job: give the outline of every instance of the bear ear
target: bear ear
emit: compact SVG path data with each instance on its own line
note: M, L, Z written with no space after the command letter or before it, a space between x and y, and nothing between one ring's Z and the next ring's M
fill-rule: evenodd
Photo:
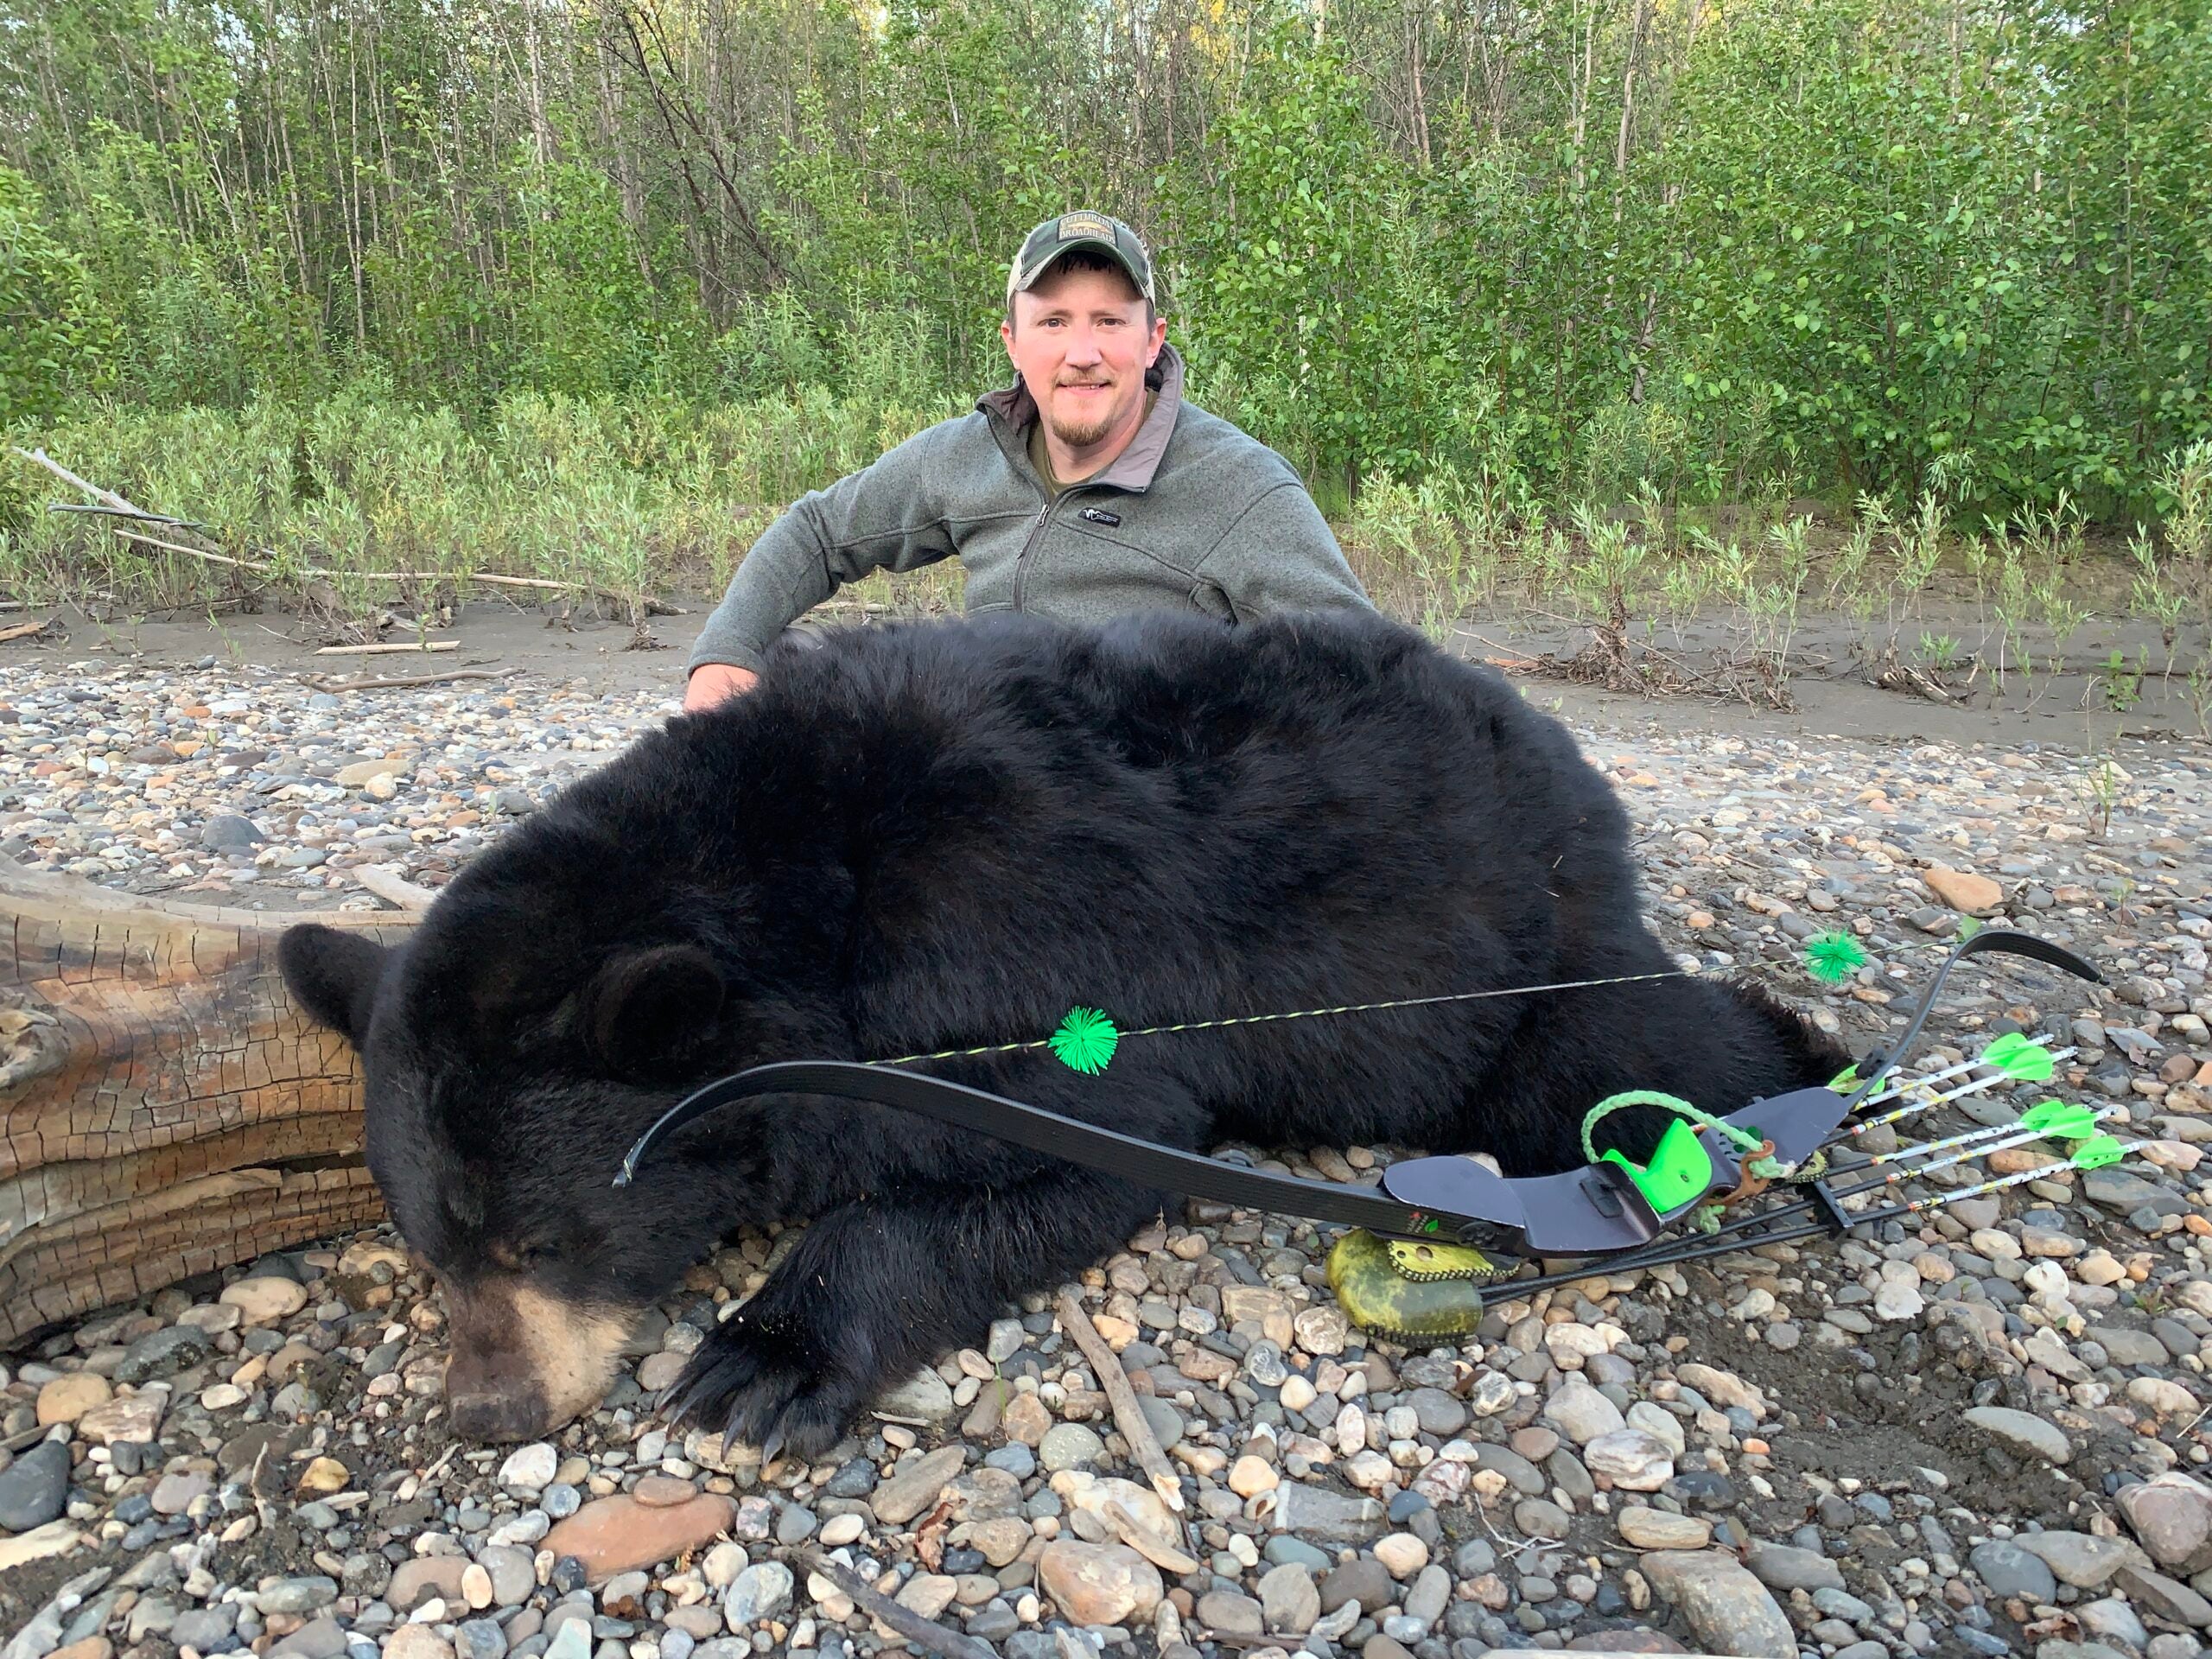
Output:
M319 924L306 924L289 928L279 939L278 959L283 978L294 998L313 1019L346 1035L358 1051L364 1045L378 987L392 952L365 937Z
M592 1048L606 1064L619 1072L647 1068L683 1057L705 1039L721 1012L727 992L726 982L710 954L694 944L677 944L628 952L613 960L594 976L586 1003L587 1027Z

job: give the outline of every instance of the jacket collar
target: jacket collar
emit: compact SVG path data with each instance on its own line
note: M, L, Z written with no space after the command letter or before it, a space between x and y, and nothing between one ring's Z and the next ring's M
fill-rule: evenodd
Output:
M1185 374L1183 361L1172 344L1166 344L1146 375L1146 385L1159 393L1154 406L1127 448L1106 469L1085 480L1085 486L1104 485L1140 493L1147 489L1157 474L1179 413ZM991 418L1003 449L1026 464L1027 429L1039 417L1036 404L1018 373L1012 385L982 395L975 406Z

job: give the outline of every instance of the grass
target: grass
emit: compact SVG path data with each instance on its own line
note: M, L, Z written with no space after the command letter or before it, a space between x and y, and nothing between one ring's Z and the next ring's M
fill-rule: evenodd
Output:
M0 465L0 593L19 601L95 599L118 609L212 611L254 606L270 588L299 599L337 632L400 612L417 620L491 587L485 575L536 579L615 607L641 630L656 594L720 591L752 540L798 495L850 472L955 408L798 389L724 404L516 394L471 425L448 410L411 406L366 379L305 410L265 403L238 411L92 404L61 423L13 435L147 509L195 521L199 531L156 536L199 546L211 559L118 537L115 520L44 509L76 493L25 462ZM1958 523L1943 472L1910 504L1861 496L1838 523L1815 517L1770 483L1745 504L1697 509L1643 481L1619 505L1592 498L1546 508L1502 461L1469 474L1441 465L1418 480L1370 475L1337 525L1349 558L1383 607L1445 639L1476 613L1533 613L1587 628L1591 645L1558 669L1627 690L1704 690L1783 707L1812 618L1842 624L1848 658L1871 677L1943 695L1981 683L2033 707L2067 677L2088 677L2082 698L2117 714L2137 707L2155 681L2205 729L2212 706L2212 442L2170 455L2158 479L2165 512L2116 547L2100 543L2068 498L2008 522ZM959 572L948 565L861 584L841 601L871 613L940 613L959 607ZM2086 626L2123 617L2154 632L2159 645L2075 660L2069 649Z

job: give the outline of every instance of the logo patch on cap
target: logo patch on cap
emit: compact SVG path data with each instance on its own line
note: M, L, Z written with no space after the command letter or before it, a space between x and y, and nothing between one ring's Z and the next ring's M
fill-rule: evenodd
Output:
M1058 221L1057 236L1063 241L1085 237L1094 237L1111 242L1115 238L1112 222L1103 216L1094 213L1079 212L1062 216Z

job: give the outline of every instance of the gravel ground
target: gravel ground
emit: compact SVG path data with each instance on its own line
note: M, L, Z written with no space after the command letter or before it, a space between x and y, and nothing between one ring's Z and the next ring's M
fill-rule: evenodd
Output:
M2103 992L2034 971L1963 969L1932 1027L1931 1066L2021 1024L2075 1046L2059 1093L2117 1109L2145 1150L2121 1169L2037 1183L1856 1234L1496 1301L1478 1341L1421 1354L1364 1341L1330 1302L1312 1225L1198 1205L1137 1237L1078 1287L1182 1478L1179 1525L1136 1469L1096 1379L1040 1296L882 1403L880 1419L812 1468L664 1432L650 1405L704 1331L762 1281L779 1241L750 1235L690 1271L601 1410L547 1445L481 1450L452 1443L440 1413L441 1300L385 1230L190 1281L1 1359L0 1659L200 1659L247 1651L314 1659L729 1659L784 1649L856 1656L892 1639L816 1566L829 1556L904 1605L1016 1659L1079 1659L1099 1648L1268 1658L1473 1659L1494 1648L2179 1658L2212 1622L2212 1485L2199 1481L2212 1326L2212 1184L2195 1170L2211 1129L2212 759L2202 748L2126 747L2107 762L2050 750L1889 747L1589 728L1580 735L1630 803L1658 926L1703 967L1759 970L1862 1048L1883 1033L1967 911L2006 918L2090 954L2113 981ZM281 673L207 661L186 669L24 664L0 678L0 848L19 861L131 889L278 907L378 906L356 872L379 864L435 887L492 834L673 706L652 694L525 677L372 695L315 693ZM1795 966L1803 937L1840 925L1861 932L1874 961L1844 987L1819 988ZM1365 1181L1402 1148L1294 1152L1284 1167ZM1998 1172L2047 1160L2026 1147L1989 1157ZM1932 1135L1972 1126L1951 1109L1923 1120Z

